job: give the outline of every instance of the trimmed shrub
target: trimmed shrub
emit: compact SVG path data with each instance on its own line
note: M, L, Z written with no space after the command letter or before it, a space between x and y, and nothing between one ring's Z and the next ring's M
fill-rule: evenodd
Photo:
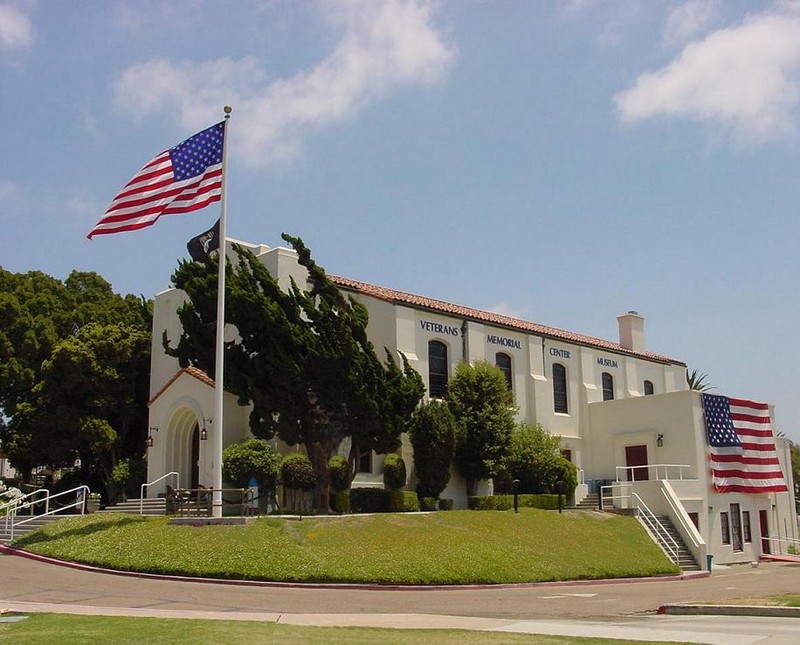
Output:
M348 462L346 458L340 455L333 455L328 462L328 467L330 478L331 488L336 492L347 491L350 487L350 471Z
M415 491L393 490L389 492L389 508L391 512L414 512L419 510L419 504L417 494Z
M514 495L495 495L493 496L472 496L468 498L468 506L470 510L506 510L513 509ZM518 497L518 507L536 508L547 510L558 510L558 495L548 494L520 494Z
M458 426L447 404L441 401L433 400L415 410L409 428L409 435L413 450L414 470L417 482L416 490L420 498L427 497L437 498L446 487L450 478L450 470L458 434Z
M316 477L311 463L308 457L302 453L289 453L283 457L281 465L281 475L283 484L288 488L306 491L314 490L316 482Z
M342 491L335 491L330 494L330 506L333 511L339 513L350 513L350 491L346 490Z
M350 507L353 512L364 513L387 512L389 509L389 492L383 489L377 488L352 488L350 491Z
M385 456L383 477L385 487L392 491L401 489L405 486L407 477L406 467L403 459L397 453L390 453Z
M421 511L435 511L437 507L437 499L434 497L423 497L419 499L419 506Z
M281 459L277 452L270 446L266 440L251 438L230 445L223 451L222 460L223 479L240 488L244 488L248 486L251 477L255 477L262 491L274 490L281 467Z
M454 500L450 498L440 498L438 501L439 510L446 511L453 510Z

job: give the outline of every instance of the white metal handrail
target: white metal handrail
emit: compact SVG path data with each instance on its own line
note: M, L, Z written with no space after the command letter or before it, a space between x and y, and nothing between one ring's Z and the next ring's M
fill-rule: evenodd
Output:
M0 511L5 510L5 530L9 531L9 525L17 514L18 509L23 508L31 508L31 514L33 514L35 504L44 501L45 505L45 511L49 510L49 489L37 489L33 491L12 499L0 506ZM44 493L44 499L36 499L41 497Z
M800 540L788 537L767 537L761 539L767 541L770 543L777 543L779 554L784 555L782 554L796 555L800 556ZM784 551L782 544L786 543L787 547L793 547L796 552L795 554L788 554L788 548Z
M44 501L48 510L39 515L32 515L24 520L16 521L12 518L10 528L9 537L13 540L15 527L23 525L42 517L53 515L59 512L73 508L80 508L80 514L83 515L85 511L85 501L90 491L88 485L80 485L80 486L52 495L48 489L39 489L47 491L47 496ZM50 506L50 501L71 494L75 494L75 501L55 509L49 510ZM16 508L12 513L16 518Z
M615 466L616 482L627 481L634 481L634 471L640 471L647 468L648 478L651 473L655 476L651 478L658 481L663 480L675 479L675 477L670 477L670 469L678 469L678 475L677 479L684 480L684 469L691 469L693 466L686 464L646 464L637 466ZM625 475L626 479L621 479L620 475L621 471ZM663 469L663 477L661 469Z
M143 502L145 495L145 489L151 486L164 480L168 477L175 475L176 477L176 484L175 488L178 489L180 488L180 473L176 471L172 471L151 482L142 484L140 491L140 515L143 515Z
M667 531L665 527L636 492L630 495L634 500L639 519L642 520L645 525L651 533L655 532L656 536L663 537L668 551L667 556L671 555L671 559L676 564L680 563L678 555L679 548L677 543ZM664 544L660 538L655 541L664 548Z
M662 485L661 491L672 511L672 516L677 519L682 526L683 530L683 534L689 536L693 546L699 548L705 543L694 525L686 522L684 518L685 510L677 507L672 497ZM697 540L699 536L700 541Z

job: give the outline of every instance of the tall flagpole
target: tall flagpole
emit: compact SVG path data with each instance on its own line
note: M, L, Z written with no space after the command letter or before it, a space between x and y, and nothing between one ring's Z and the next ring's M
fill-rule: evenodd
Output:
M213 450L211 467L213 495L212 517L222 517L222 462L224 421L223 410L224 384L224 343L225 321L225 274L227 254L226 222L227 180L228 171L227 160L229 134L228 129L232 108L225 105L225 128L223 140L221 206L219 225L218 281L216 333L214 408L212 427L212 444Z

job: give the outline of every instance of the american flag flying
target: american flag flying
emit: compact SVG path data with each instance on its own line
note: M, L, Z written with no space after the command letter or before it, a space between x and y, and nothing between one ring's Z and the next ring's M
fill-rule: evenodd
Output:
M707 442L709 446L713 485L718 492L766 493L788 491L787 485L780 467L770 420L768 404L703 393Z
M143 167L116 196L103 217L86 237L90 239L95 235L135 230L153 225L163 215L185 213L200 209L221 199L223 176L223 144L225 133L224 120L194 135L181 143L161 153Z

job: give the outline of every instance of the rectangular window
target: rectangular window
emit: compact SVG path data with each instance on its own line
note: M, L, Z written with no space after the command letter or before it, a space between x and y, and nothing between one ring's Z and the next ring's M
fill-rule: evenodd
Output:
M751 543L752 541L751 531L750 516L750 511L742 511L742 522L743 538L745 543Z
M721 533L722 543L728 545L731 543L730 534L730 529L728 513L726 512L720 512L721 528Z
M731 536L734 551L742 551L743 549L742 532L740 506L739 504L730 504L731 528Z
M690 519L698 531L700 530L699 523L699 514L696 512L689 512L688 514Z

